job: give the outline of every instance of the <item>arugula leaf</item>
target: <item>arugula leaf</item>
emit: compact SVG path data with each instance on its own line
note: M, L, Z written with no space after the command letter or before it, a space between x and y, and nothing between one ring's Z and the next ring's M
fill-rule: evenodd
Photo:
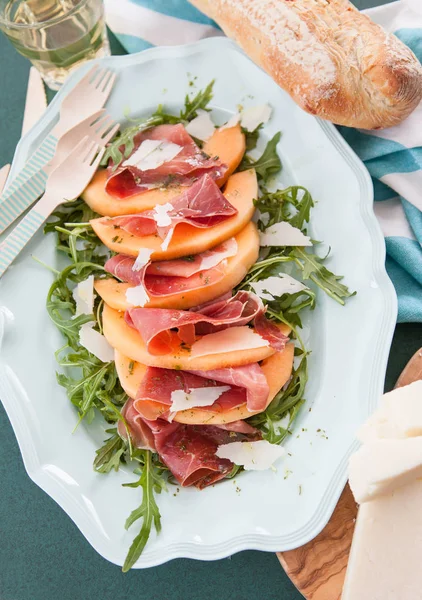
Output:
M180 114L180 119L186 121L190 121L197 116L197 110L199 109L206 110L208 105L213 97L213 87L216 80L212 80L206 87L203 91L199 91L191 100L187 94L185 97L185 106L184 110Z
M125 527L127 529L136 521L142 518L142 526L140 532L134 539L126 557L122 570L124 572L129 571L139 558L148 541L153 526L158 534L161 530L161 516L153 493L160 493L165 487L165 483L161 477L162 469L156 467L153 463L150 450L140 450L138 453L139 459L142 464L142 470L137 468L134 472L141 475L137 482L123 485L127 487L142 487L142 504L130 514L126 522Z
M309 222L311 210L314 206L313 198L307 189L301 186L292 186L275 192L269 192L264 189L263 193L259 199L254 201L255 207L263 214L267 215L268 219L264 222L260 221L259 226L261 230L271 226L281 221L287 221L293 226L303 230L305 223Z
M278 155L276 147L281 137L281 133L277 132L267 144L263 154L255 161L246 155L244 157L238 169L240 171L242 171L253 168L255 169L259 180L263 180L265 182L280 171L282 167L281 161Z
M117 429L110 429L105 431L111 435L100 449L96 450L96 457L93 464L95 470L100 473L108 473L112 470L118 471L123 456L127 448L127 444L122 439L117 432Z
M243 127L241 128L242 132L245 136L246 152L250 151L256 148L260 132L262 125L259 125L255 130L251 132L244 128Z

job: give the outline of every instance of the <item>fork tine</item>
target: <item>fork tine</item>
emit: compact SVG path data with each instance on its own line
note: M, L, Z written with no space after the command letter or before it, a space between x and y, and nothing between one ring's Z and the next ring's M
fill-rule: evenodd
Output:
M99 75L93 83L94 86L97 90L102 91L102 87L104 82L104 79L108 76L109 70L106 68L102 68L99 73Z
M77 85L89 85L91 81L92 80L96 77L98 73L99 65L97 64L90 69L88 71L85 75L80 81Z
M89 164L91 164L97 154L101 148L102 147L98 144L94 143L94 145L88 155L84 162L86 162Z
M103 143L106 144L113 138L119 129L120 125L118 123L104 136L102 136Z
M80 160L82 163L86 163L93 150L93 149L97 147L97 143L95 142L90 138L88 138L88 143L84 145L82 149L81 148Z
M109 69L101 82L101 91L103 91L106 87L108 83L108 82L113 74Z
M89 117L88 116L89 121L88 126L91 127L99 123L104 116L107 110L103 108L94 113Z
M116 75L115 73L112 73L111 77L109 78L107 83L102 91L105 96L106 100L107 99L111 92L115 83Z
M101 136L106 131L114 124L114 122L112 118L109 114L105 114L95 125L95 130L97 134Z
M96 171L102 159L106 149L104 148L106 147L101 147L103 148L100 148L98 155L95 160L91 165L91 167L94 173Z

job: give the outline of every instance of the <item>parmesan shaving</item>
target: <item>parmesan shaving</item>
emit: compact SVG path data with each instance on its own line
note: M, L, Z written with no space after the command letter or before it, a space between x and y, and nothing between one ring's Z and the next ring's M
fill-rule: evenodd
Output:
M137 150L121 165L124 166L133 166L142 171L152 170L157 168L166 162L169 162L177 156L183 148L176 144L170 142L157 140L144 140Z
M267 228L264 232L260 232L260 246L312 246L312 243L309 237L303 234L298 228L294 227L288 222L279 222Z
M246 350L269 346L269 342L264 339L252 329L246 326L239 326L229 328L218 332L209 334L204 336L193 344L191 348L190 358L192 359L201 356L231 352L236 351Z
M240 118L240 114L236 113L238 114L233 115L227 122L218 129L221 130L229 129L236 126L239 122L241 117Z
M198 116L188 123L185 128L188 133L192 136L202 141L207 141L213 134L215 130L215 126L210 116L209 112L201 109L197 109Z
M198 407L210 406L224 393L230 390L230 386L217 386L213 387L197 388L191 390L189 393L182 390L176 390L171 393L171 400L172 402L170 410L175 412Z
M93 314L94 302L94 276L90 275L87 279L79 283L73 291L73 297L76 303L76 312L75 317L84 314Z
M172 222L171 218L168 213L174 209L173 205L169 203L165 203L164 205L156 205L154 209L154 213L153 217L158 227L165 227L170 226Z
M236 238L232 238L225 243L228 247L224 253L216 252L211 252L210 256L206 256L202 258L200 266L201 270L208 270L220 264L225 260L236 255L238 250L238 245L235 239Z
M250 442L233 442L219 446L215 454L220 458L225 458L237 465L243 466L247 470L265 470L271 468L274 462L287 453L280 445L272 444L265 440Z
M174 228L171 228L166 235L160 247L161 247L162 250L165 251L167 250L171 240L174 232Z
M267 104L263 105L255 106L244 109L241 113L240 118L241 124L243 128L250 132L254 131L259 125L267 123L270 118L272 112L272 108Z
M132 271L140 271L145 265L149 263L153 250L145 248L141 248L139 251L138 255L132 267Z
M132 305L132 306L143 307L148 303L150 299L144 285L141 285L130 287L126 290L125 296L128 303Z
M93 329L94 324L91 322L82 325L79 332L79 343L89 352L105 363L110 362L114 360L114 350L103 335Z
M279 297L285 294L294 294L307 289L305 285L287 274L279 274L279 276L272 276L260 281L250 283L251 286L256 294L262 299L272 301L275 297Z

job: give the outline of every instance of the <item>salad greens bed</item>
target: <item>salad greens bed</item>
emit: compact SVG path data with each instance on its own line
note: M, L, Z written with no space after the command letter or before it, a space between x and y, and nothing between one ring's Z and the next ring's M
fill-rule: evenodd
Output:
M146 545L153 527L160 532L160 514L155 497L174 482L170 473L153 452L134 448L129 439L124 440L118 435L116 425L119 420L129 429L120 411L127 399L118 379L114 362L103 363L79 344L79 329L85 323L94 321L96 330L102 332L101 314L103 301L97 297L93 315L82 315L75 317L76 307L72 292L76 285L91 275L98 277L109 277L104 268L106 257L104 247L91 228L89 220L98 216L80 198L59 207L45 227L45 233L55 232L57 236L57 250L67 255L70 264L60 272L53 269L55 277L47 296L47 310L51 319L63 335L65 343L55 354L62 371L56 374L58 383L63 386L79 417L78 424L83 420L89 423L101 417L107 423L105 444L96 451L93 466L97 472L106 474L124 464L130 464L138 478L134 483L123 484L128 487L141 488L142 504L127 517L126 529L142 519L142 525L130 548L122 570L127 572L138 559ZM280 443L291 433L294 420L305 400L304 396L308 373L307 364L309 352L300 338L301 314L305 308L314 309L317 298L316 287L341 304L352 295L338 276L329 271L325 265L327 256L322 258L315 253L316 242L311 248L293 247L267 247L237 289L251 289L250 284L284 272L286 264L290 265L294 275L315 285L294 294L285 294L270 301L264 301L267 305L267 316L276 321L288 324L297 343L295 350L295 364L291 378L263 413L250 418L248 422L262 430L263 437L273 443ZM255 204L260 216L258 226L260 230L279 222L286 221L306 234L314 202L310 193L302 186L291 186L283 190L270 191L272 180L282 167L276 147L282 133L277 133L267 144L263 154L255 160L247 153L256 147L261 129L260 125L253 133L245 131L247 150L238 170L255 168L259 179L260 195ZM140 130L162 124L186 123L196 117L198 108L207 110L212 97L213 81L208 86L193 97L186 96L185 104L179 115L168 114L161 104L147 120L130 120L129 126L116 136L106 151L103 161L104 166L110 159L117 165L123 157L128 157L134 148L134 137ZM280 427L279 422L288 415L289 419L287 427ZM235 466L229 478L240 472L243 468Z

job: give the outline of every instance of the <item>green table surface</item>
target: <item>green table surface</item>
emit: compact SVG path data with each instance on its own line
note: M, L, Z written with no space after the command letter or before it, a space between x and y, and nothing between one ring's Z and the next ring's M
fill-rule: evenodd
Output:
M122 600L126 598L148 600L242 600L262 597L266 600L298 600L302 597L285 574L274 553L247 551L219 561L207 562L179 559L155 568L133 571L123 575L118 567L109 563L96 553L62 509L32 482L26 474L13 431L3 409L0 405L0 561L0 600ZM14 149L20 135L29 63L15 52L4 37L0 36L0 166L12 160ZM397 326L392 346L385 384L387 390L391 388L408 359L422 344L422 324L405 324ZM384 0L355 0L359 9L382 4ZM120 53L124 52L116 40L112 40L113 52Z

